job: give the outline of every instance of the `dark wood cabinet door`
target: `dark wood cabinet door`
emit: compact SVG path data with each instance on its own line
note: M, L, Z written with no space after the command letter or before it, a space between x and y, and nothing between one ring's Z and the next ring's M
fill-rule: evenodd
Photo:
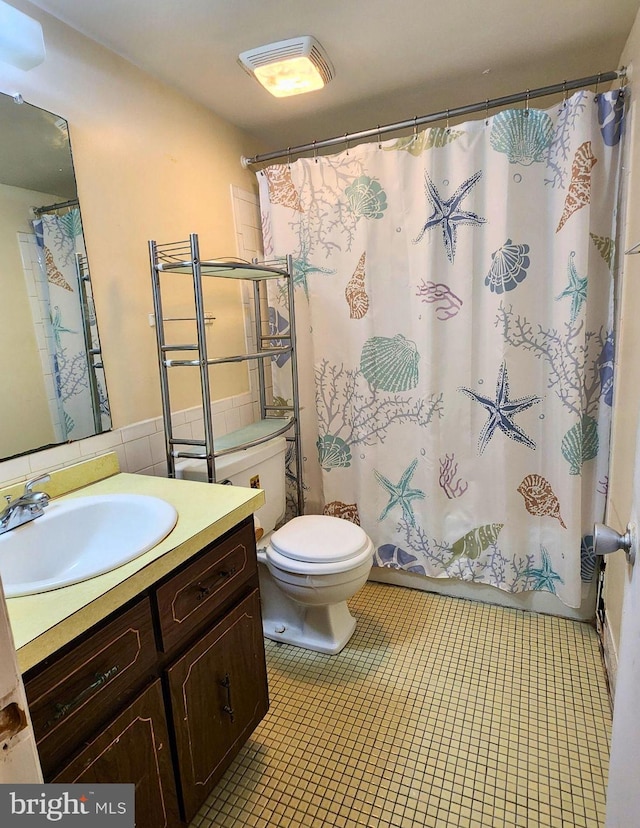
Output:
M177 750L180 784L186 822L191 820L204 800L268 709L267 681L258 590L255 590L173 664L168 670L173 725Z
M85 748L82 752L50 781L57 783L103 783L128 782L135 783L135 828L176 828L180 823L160 679L156 680Z

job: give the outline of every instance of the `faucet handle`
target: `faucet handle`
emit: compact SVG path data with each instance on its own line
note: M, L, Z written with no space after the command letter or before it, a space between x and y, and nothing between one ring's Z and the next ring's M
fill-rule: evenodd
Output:
M26 481L25 485L24 494L27 495L32 493L33 487L42 483L47 483L50 479L50 474L43 474L29 481Z

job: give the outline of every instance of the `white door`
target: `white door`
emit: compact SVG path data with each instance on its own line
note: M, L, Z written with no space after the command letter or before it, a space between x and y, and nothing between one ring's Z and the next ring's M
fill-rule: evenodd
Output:
M627 565L626 580L622 616L618 669L616 681L609 779L607 798L606 828L640 828L640 550L636 549L636 565ZM640 524L640 438L636 450L633 506L630 521L633 539Z
M12 632L7 612L3 589L0 581L0 784L13 783L42 783L42 775L22 679L18 668Z

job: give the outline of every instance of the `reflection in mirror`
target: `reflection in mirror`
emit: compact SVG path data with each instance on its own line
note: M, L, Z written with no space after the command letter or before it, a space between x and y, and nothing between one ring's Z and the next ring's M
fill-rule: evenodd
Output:
M0 459L83 438L112 428L86 253L66 120L7 95L0 94L0 388Z

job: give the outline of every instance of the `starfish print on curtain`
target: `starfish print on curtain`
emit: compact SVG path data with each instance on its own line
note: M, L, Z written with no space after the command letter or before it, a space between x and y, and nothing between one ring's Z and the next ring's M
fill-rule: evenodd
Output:
M58 305L56 305L50 315L51 324L56 346L59 352L63 350L64 346L61 340L61 333L77 334L77 331L64 327L62 320L62 313Z
M425 493L418 489L409 488L409 484L418 463L417 457L403 473L398 484L394 484L376 470L373 471L376 479L387 491L390 497L389 501L377 520L382 521L393 508L398 505L401 506L403 517L407 523L413 526L415 525L415 518L410 500L417 499L425 499Z
M318 266L308 261L306 245L302 249L299 257L292 257L293 274L293 281L294 287L302 287L307 299L309 298L309 292L308 277L312 274L326 274L331 275L335 273L335 269ZM276 257L276 261L281 262L286 266L287 257Z
M451 198L443 199L427 173L425 173L425 188L426 194L433 207L434 211L427 221L418 235L413 241L414 244L420 242L427 231L441 225L445 249L449 260L452 264L455 257L458 227L462 225L478 226L486 223L486 219L472 212L460 209L461 203L482 176L482 171L480 170L460 185Z
M563 583L563 580L558 573L554 571L549 553L543 546L541 546L542 560L542 564L539 568L529 567L522 572L523 577L530 579L533 583L533 589L547 591L555 594L556 590L555 585L556 582Z
M479 454L482 454L497 427L511 439L532 449L536 449L536 443L512 420L515 416L543 400L540 396L532 395L514 400L509 399L509 383L506 362L502 362L497 379L495 400L481 395L471 389L464 387L458 389L485 408L489 414L489 418L481 431L478 442Z
M585 277L580 277L575 266L575 252L572 251L569 258L568 267L568 277L569 283L556 298L556 301L566 297L571 298L571 306L570 323L574 323L581 309L587 298L587 287L588 279Z

